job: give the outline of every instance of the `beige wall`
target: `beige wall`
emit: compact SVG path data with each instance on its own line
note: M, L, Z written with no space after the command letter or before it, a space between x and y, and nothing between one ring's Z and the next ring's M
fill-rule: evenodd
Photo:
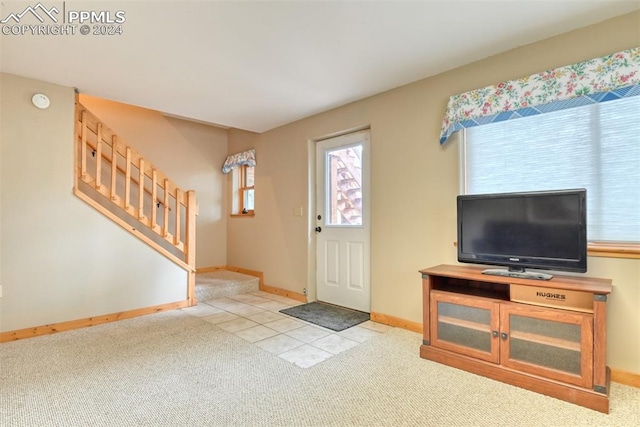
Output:
M9 331L186 300L186 272L172 263L73 195L73 125L75 96L74 89L7 74L0 74L1 98L0 102L1 168L0 185L2 237L0 245L2 297L0 301L0 332ZM51 107L40 111L31 104L32 95L39 92L46 94L51 99Z
M256 214L254 218L230 219L228 225L228 264L263 271L266 284L298 292L307 287L311 289L314 272L313 239L308 208L304 218L292 216L294 206L311 207L309 161L314 149L309 141L328 135L364 126L371 126L372 192L371 311L417 322L421 321L421 285L418 269L438 264L455 262L455 197L458 193L458 143L452 140L443 146L438 145L439 129L448 98L454 94L640 45L640 13L634 13L515 50L278 128L260 135L230 134L229 153L255 146L258 165L256 169ZM615 290L609 305L608 343L609 366L640 374L640 261L589 257L589 275L613 278Z
M0 80L0 299L2 296L3 291L2 284L2 268L3 264L2 249L2 240L3 242L2 233L2 214L3 210L2 205L2 183L3 175L2 171L3 157L3 137L4 133L2 131L3 127L2 126L3 121L2 120L3 114L2 110L3 90L3 85ZM0 310L0 328L1 330L2 324L2 315ZM1 311L1 299L0 301L0 309Z
M227 155L227 130L207 125L165 116L159 112L80 94L80 101L128 144L132 146L181 188L187 190L195 190L199 209L196 230L196 264L197 268L225 265L227 255L226 226L226 182L221 172L221 167Z

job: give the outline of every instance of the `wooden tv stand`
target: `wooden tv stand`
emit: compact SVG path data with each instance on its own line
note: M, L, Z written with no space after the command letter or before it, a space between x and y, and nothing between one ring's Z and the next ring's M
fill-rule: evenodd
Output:
M606 299L611 290L611 280L574 276L555 275L551 280L534 280L481 274L487 267L441 265L420 271L423 285L423 345L419 348L421 357L560 399L605 413L609 411L610 372L606 364Z

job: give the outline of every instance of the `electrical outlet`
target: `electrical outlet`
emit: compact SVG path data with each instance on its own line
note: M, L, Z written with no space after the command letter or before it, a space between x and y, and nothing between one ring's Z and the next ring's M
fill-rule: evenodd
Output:
M303 288L303 294L306 295L307 295L307 289L305 288Z

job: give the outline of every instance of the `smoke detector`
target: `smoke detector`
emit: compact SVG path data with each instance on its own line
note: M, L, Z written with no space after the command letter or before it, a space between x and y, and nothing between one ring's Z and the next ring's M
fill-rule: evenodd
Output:
M38 94L33 95L32 100L33 105L38 108L41 109L45 109L49 107L50 106L50 102L49 98L45 95L40 93L36 93Z

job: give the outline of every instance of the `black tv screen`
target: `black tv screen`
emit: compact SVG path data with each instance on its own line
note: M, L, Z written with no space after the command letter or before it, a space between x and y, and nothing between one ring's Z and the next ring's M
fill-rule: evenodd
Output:
M586 189L575 190L471 195L462 195L457 198L458 232L458 261L463 262L504 266L512 272L524 272L525 268L579 272L587 272L586 199Z

